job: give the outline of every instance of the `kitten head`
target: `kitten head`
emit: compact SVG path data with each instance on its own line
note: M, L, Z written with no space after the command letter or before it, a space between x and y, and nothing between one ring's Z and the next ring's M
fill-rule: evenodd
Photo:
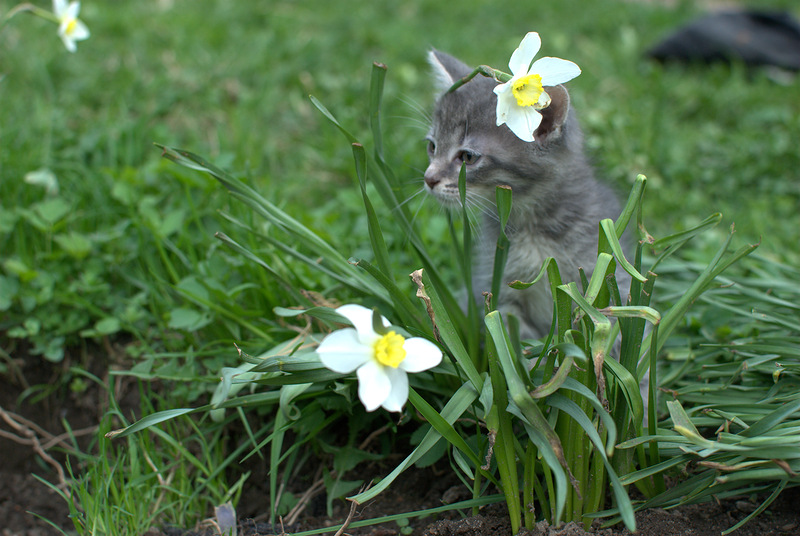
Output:
M448 54L433 50L428 55L441 94L436 102L431 128L427 137L430 163L424 176L426 190L446 206L459 206L458 177L462 164L466 166L467 194L474 198L481 197L493 203L495 186L506 185L511 186L515 201L534 192L538 184L555 181L553 172L559 161L568 158L573 145L571 138L579 136L577 126L572 126L569 95L563 86L546 87L551 99L551 105L542 110L543 121L534 134L535 142L525 142L516 137L506 125L496 126L496 112L497 98L493 91L497 84L495 80L479 75L453 92L447 93L452 84L472 71L470 67Z

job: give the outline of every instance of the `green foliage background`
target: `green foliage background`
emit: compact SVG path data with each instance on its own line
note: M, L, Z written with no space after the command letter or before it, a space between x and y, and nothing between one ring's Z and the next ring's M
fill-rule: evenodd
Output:
M363 253L365 234L349 231L364 228L352 183L350 150L310 103L307 95L317 96L349 128L366 129L365 90L373 60L389 67L385 103L386 144L408 184L408 197L420 191L420 177L426 164L422 143L433 96L424 56L430 46L454 53L469 63L503 66L522 34L536 28L544 38L543 54L575 59L584 74L569 85L586 132L587 144L603 175L625 194L638 172L649 176L647 212L665 232L701 221L710 211L722 211L725 223L735 222L743 241L763 241L762 254L797 260L800 155L796 150L800 121L795 81L785 73L725 66L657 66L642 54L665 35L701 12L693 3L614 2L601 5L574 1L500 6L486 2L461 2L457 10L443 2L268 2L253 4L220 2L156 1L107 5L85 1L81 15L93 32L73 56L62 48L50 24L20 15L0 32L0 126L0 242L4 277L22 282L24 289L6 280L0 308L12 312L6 328L23 324L18 308L40 320L17 334L39 337L39 350L53 349L80 333L147 332L184 301L172 290L188 273L225 274L221 285L230 289L245 281L225 267L239 262L215 255L211 233L225 227L214 211L230 209L226 194L208 178L176 170L161 160L153 142L188 148L245 177L264 194L353 254ZM418 197L409 202L430 225L431 240L441 240L444 228L437 206ZM50 169L61 186L56 199L22 180L29 172ZM242 300L268 311L272 300L244 290ZM211 317L201 314L173 324L197 327Z
M336 285L282 259L272 248L221 216L220 211L249 224L254 218L211 178L164 161L153 142L190 149L245 180L259 192L338 247L344 256L370 257L366 223L355 183L351 149L307 98L313 94L359 137L368 133L367 88L373 60L389 66L384 99L385 147L396 174L408 182L407 197L419 193L426 160L423 140L433 96L425 56L430 46L453 53L471 64L487 63L501 69L525 32L538 30L544 40L541 53L575 60L584 73L568 85L599 173L625 194L639 172L649 177L645 208L649 230L662 236L702 221L710 212L723 212L723 225L702 237L685 256L706 259L735 221L738 243L763 241L758 254L792 264L798 262L800 187L800 111L796 76L768 69L751 70L739 65L658 65L643 57L648 47L707 8L695 2L564 1L527 3L405 1L343 2L248 2L156 0L139 2L83 2L81 16L93 34L73 55L64 50L51 24L22 14L0 29L0 336L6 356L30 342L32 352L52 361L76 364L81 348L107 337L128 344L123 367L139 377L176 381L170 407L188 403L212 389L219 368L239 362L233 343L255 353L287 337L288 329L272 315L273 307L295 305L294 294L271 284L259 267L222 247L212 234L221 230L273 262L276 270L291 276L298 286L334 299L348 296ZM446 221L436 203L417 195L409 202L441 264L451 261ZM686 321L690 334L716 323L714 314L705 308ZM56 178L58 194L26 182L25 177ZM762 7L798 10L791 0L758 3ZM399 229L383 229L389 244L405 240ZM715 325L715 336L726 340L732 328ZM418 268L396 257L397 271ZM13 6L3 1L0 14Z

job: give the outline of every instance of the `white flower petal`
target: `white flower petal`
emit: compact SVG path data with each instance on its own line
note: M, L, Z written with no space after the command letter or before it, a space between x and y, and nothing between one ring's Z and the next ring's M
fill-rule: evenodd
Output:
M73 39L72 39L63 32L58 32L61 38L63 43L69 52L76 52L77 47Z
M406 358L400 363L399 368L407 372L414 373L430 369L438 365L442 359L442 352L435 344L421 337L415 337L404 340L403 348L406 352Z
M53 11L57 18L61 18L63 14L67 11L67 4L66 0L53 0Z
M512 55L509 61L509 68L514 76L519 76L527 74L532 60L538 52L541 46L541 40L538 32L529 32L522 40L519 46Z
M564 83L580 75L581 71L577 64L570 61L559 58L551 57L544 57L537 60L531 67L531 72L542 75L542 86L553 86Z
M533 134L538 127L542 120L542 115L532 107L517 107L512 110L506 122L507 126L511 129L513 133L523 141L530 142L534 141Z
M359 382L359 388L358 392L360 400L368 411L373 411L379 407L389 396L392 389L392 385L384 367L375 361L370 360L357 370L357 374Z
M372 326L373 311L360 305L352 304L347 304L336 309L336 312L344 316L351 322L358 333L359 340L363 345L371 346L380 336L375 333ZM384 326L387 327L390 325L387 319L381 316Z
M90 33L87 26L80 20L76 20L71 32L70 32L69 36L71 39L76 41L88 39L90 37Z
M497 127L503 124L507 121L512 109L517 106L516 100L512 92L510 82L501 86L495 87L494 91L497 95L496 120Z
M381 406L388 411L397 412L401 411L408 398L409 386L407 374L404 370L385 367L385 371L392 387L387 398L382 402Z
M511 94L512 90L512 83L515 79L514 77L513 79L505 83L497 85L493 90L494 93L499 96L509 94Z
M77 19L80 11L80 2L71 2L67 7L64 13L64 17L67 17L71 19Z
M364 364L372 360L373 349L360 343L356 330L351 328L346 328L334 332L326 336L318 346L317 352L323 365L327 368L336 372L346 374L355 370Z

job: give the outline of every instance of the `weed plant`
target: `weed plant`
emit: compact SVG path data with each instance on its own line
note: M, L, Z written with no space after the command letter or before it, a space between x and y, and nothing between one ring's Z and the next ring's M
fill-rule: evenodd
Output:
M793 142L800 132L796 83L781 73L746 71L742 66L657 66L642 60L641 53L654 39L697 14L689 1L674 7L626 2L519 5L508 14L476 1L461 5L475 20L461 20L442 2L369 3L358 6L359 22L338 4L315 2L294 6L178 2L128 3L110 10L84 1L82 14L93 34L72 57L41 37L35 19L20 19L0 30L0 100L0 142L0 327L5 368L30 344L34 355L80 365L70 349L106 341L129 342L119 373L170 386L170 396L144 412L154 415L128 429L128 445L98 441L99 456L73 460L75 519L79 532L136 532L148 522L191 523L187 510L205 518L210 503L221 504L241 488L217 479L240 458L241 444L226 449L203 446L223 422L241 421L253 454L269 447L273 515L288 513L297 501L280 485L320 456L333 461L322 477L331 501L359 489L344 473L369 456L387 456L398 444L384 438L365 452L359 440L375 430L414 431L416 449L398 470L447 455L457 473L475 492L469 507L494 499L490 488L497 483L515 516L532 498L514 494L515 471L524 490L534 490L537 510L552 519L589 519L607 486L599 478L591 491L565 483L564 464L532 455L549 450L536 431L553 429L562 440L578 427L582 434L594 429L604 446L564 444L568 468L577 479L589 473L640 487L648 501L600 513L612 519L643 506L667 506L745 490L778 491L796 482L793 454L763 446L795 442L798 413L789 389L797 380L797 271L774 260L797 263L798 157ZM406 199L421 181L406 180L423 156L424 114L406 111L430 100L424 59L427 43L470 60L503 59L532 21L564 57L578 58L585 72L573 97L592 149L609 178L627 190L634 172L647 174L647 196L632 196L630 217L637 222L640 210L662 238L655 255L631 256L632 267L642 275L657 265L652 307L663 313L658 330L637 350L641 317L626 318L617 323L627 338L621 368L605 359L609 412L598 407L590 360L607 335L596 337L605 298L604 280L555 291L561 323L548 343L562 352L548 355L545 345L524 343L492 312L482 328L483 310L463 318L448 290L463 286L462 270L444 270L470 243L460 219L432 215ZM352 382L320 370L309 352L324 333L339 325L316 306L356 300L379 309L414 335L433 337L432 323L405 275L424 265L425 289L440 314L437 324L444 349L457 361L418 379L410 402L434 427L430 430L410 411L398 423L352 404ZM632 359L653 345L659 348L659 402L649 406L668 419L640 431L634 387ZM747 261L720 280L729 225L705 221L710 197L748 243L762 239L763 260ZM382 59L392 68L382 131L375 110L364 120L365 57ZM236 194L228 198L211 178L158 159L153 140L191 148L243 177L243 184L199 159L168 150L173 159L215 171ZM504 421L502 392L513 401L543 384L562 389L535 400L548 425L528 433L525 413ZM305 96L317 95L355 133L370 123L376 136L368 151L346 145ZM572 378L553 380L554 364L574 358L592 397L572 394ZM496 426L503 446L484 471L487 430L454 421L459 414ZM597 274L620 260L608 222L602 232L608 241ZM672 494L660 493L659 472L684 469ZM307 355L306 371L276 372L288 356ZM533 377L520 373L517 362L542 355ZM670 252L691 234L692 246L661 262L658 256L666 246ZM580 423L554 401L561 395L579 406ZM316 319L307 324L284 307L299 305ZM167 418L212 412L200 424ZM191 451L169 439L188 435L198 438ZM353 187L351 153L355 154L361 189ZM574 462L589 451L595 458L588 470ZM214 242L209 237L222 226L233 237ZM317 238L287 239L304 228ZM83 376L64 366L77 389ZM391 166L383 161L382 139L391 151ZM487 41L473 38L479 32L506 37ZM558 287L554 265L543 277ZM632 303L644 315L644 293ZM172 484L158 478L174 467ZM289 445L287 434L310 438ZM363 208L368 200L377 213L374 219ZM211 405L196 403L216 391ZM243 410L259 405L257 419ZM217 468L212 479L200 466ZM130 417L114 414L118 427ZM332 265L316 265L318 254ZM234 343L244 351L241 365Z
M245 446L229 450L225 426L230 424L230 420L213 425L197 423L188 419L171 421L162 428L152 430L150 434L138 434L118 442L104 437L113 423L126 422L126 417L116 408L107 414L100 426L95 452L73 458L67 463L71 484L68 492L44 482L61 495L69 506L70 516L78 534L143 534L153 527L168 524L179 528L196 525L206 515L199 519L197 513L213 511L214 507L238 501L249 473L243 473L231 483L226 472L231 464L244 455ZM143 409L153 411L153 407L145 402Z

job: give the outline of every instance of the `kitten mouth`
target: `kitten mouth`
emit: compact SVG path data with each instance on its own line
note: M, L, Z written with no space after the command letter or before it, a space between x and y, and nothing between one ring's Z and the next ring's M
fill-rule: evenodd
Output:
M444 207L450 209L457 208L461 208L462 204L458 190L449 189L445 188L443 189L429 189L428 193L434 197Z
M462 206L460 199L456 198L448 198L444 199L440 198L439 201L442 206L447 209L460 209Z

